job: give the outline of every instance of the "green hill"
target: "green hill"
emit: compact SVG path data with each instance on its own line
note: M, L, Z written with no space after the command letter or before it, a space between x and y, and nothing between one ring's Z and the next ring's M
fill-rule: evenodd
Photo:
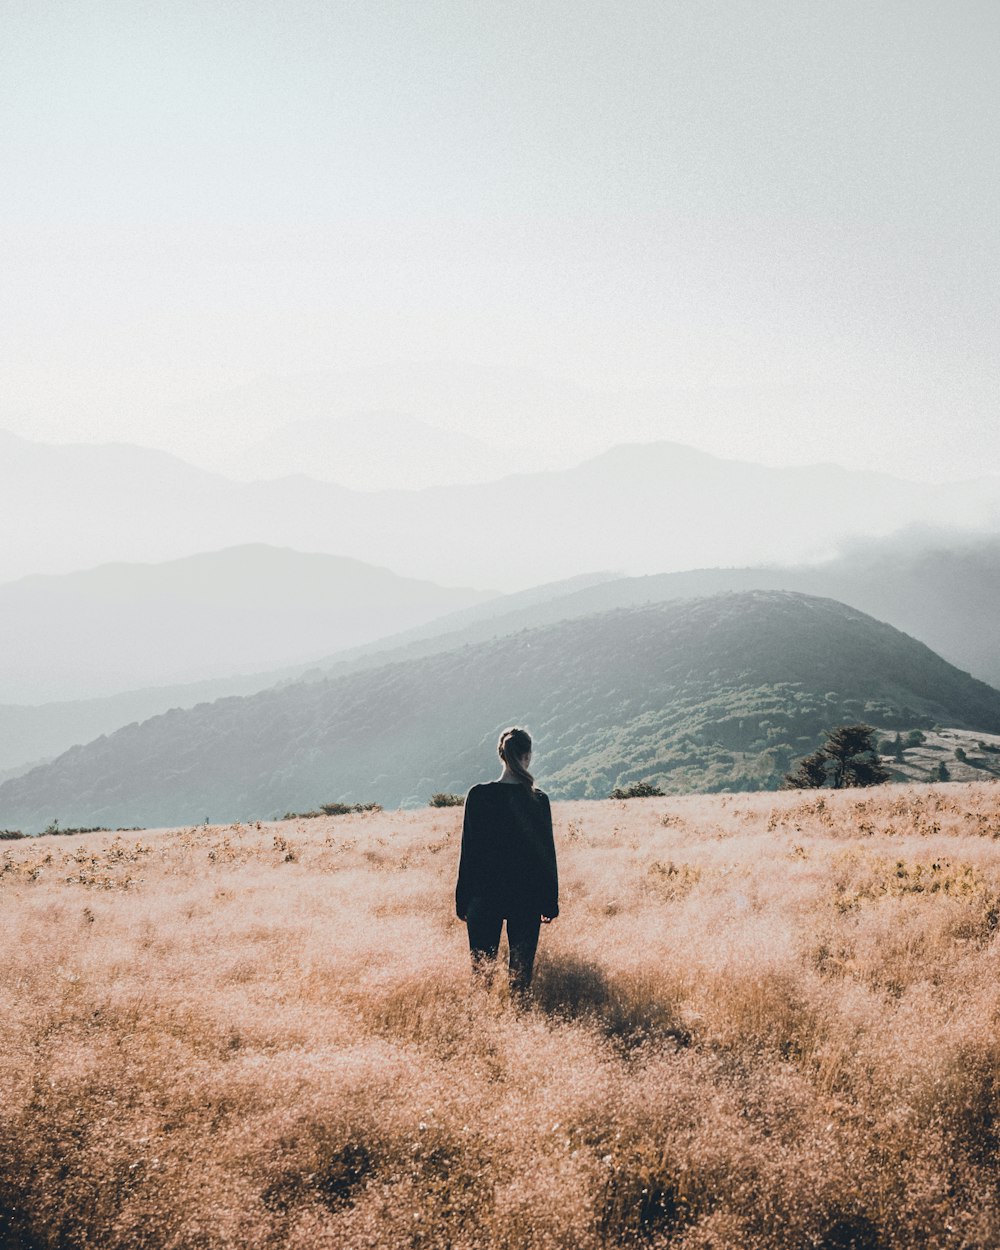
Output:
M862 719L887 729L942 725L1000 733L1000 692L962 673L913 638L838 602L784 591L756 591L650 605L587 616L425 657L167 713L65 753L55 761L0 786L0 826L39 829L57 817L65 824L169 824L265 817L334 800L419 805L435 790L459 791L494 772L496 731L505 723L525 722L536 735L538 779L554 797L604 797L612 787L647 777L668 791L774 788L792 759L812 748L831 724Z
M599 574L498 597L412 628L290 668L178 686L137 690L108 698L28 707L0 706L0 776L26 773L32 763L58 755L70 746L168 710L228 696L252 694L278 683L336 677L398 661L407 661L571 618L674 599L703 597L727 591L786 590L833 598L889 623L925 643L950 662L995 686L1000 686L1000 665L992 627L1000 612L1000 539L949 534L873 541L837 559L814 566L705 569L628 578Z

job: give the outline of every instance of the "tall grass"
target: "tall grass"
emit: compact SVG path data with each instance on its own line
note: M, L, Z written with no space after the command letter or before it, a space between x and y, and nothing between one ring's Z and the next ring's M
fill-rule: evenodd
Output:
M563 914L543 932L532 1002L512 1005L500 979L489 993L470 984L465 934L451 907L462 811L372 812L283 823L17 841L0 853L0 897L5 937L0 985L0 1244L7 1250L372 1247L566 1249L624 1246L826 1248L1000 1246L1000 977L1000 788L984 784L858 792L668 798L555 805Z

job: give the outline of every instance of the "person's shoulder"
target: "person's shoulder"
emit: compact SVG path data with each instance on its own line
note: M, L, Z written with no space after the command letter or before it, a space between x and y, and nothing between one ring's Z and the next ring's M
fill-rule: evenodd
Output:
M512 785L503 783L496 783L516 793L520 793L525 799L548 804L549 800L547 793L543 791L536 786L529 791L526 787L520 784L516 785Z
M547 793L541 790L536 790L535 799L537 807L541 814L542 819L549 825L551 825L552 817L551 805L549 797Z

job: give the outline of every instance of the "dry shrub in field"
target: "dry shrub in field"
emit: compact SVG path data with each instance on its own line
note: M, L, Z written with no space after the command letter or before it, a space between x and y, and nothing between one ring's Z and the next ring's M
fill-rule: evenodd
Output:
M554 805L563 889L559 921L543 930L531 1002L510 1003L502 976L488 990L471 984L464 930L451 913L462 811L355 812L292 822L8 842L0 855L0 898L7 940L0 976L0 1244L6 1250L192 1250L386 1247L428 1250L597 1250L620 1246L750 1250L966 1250L1000 1245L1000 1071L997 900L1000 896L1000 790L983 784L819 795L698 796Z

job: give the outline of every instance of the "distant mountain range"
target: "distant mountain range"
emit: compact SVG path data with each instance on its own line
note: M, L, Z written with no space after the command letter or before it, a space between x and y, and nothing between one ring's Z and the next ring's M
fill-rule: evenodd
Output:
M178 638L167 636L166 651L171 660L185 647L192 665L205 669L220 665L219 644L229 639L234 643L221 661L221 674L195 682L139 687L113 694L35 704L0 704L0 780L19 774L73 746L172 709L258 691L316 675L317 662L340 672L383 662L383 650L404 648L413 637L480 628L494 616L515 614L611 578L607 573L590 574L504 596L484 597L470 591L476 602L436 617L426 626L397 631L403 620L414 617L414 603L403 599L418 584L391 578L381 586L401 593L402 610L371 624L371 640L342 650L324 662L316 659L329 648L331 617L346 602L346 618L333 621L333 633L355 626L359 610L376 607L364 593L356 603L347 592L366 587L350 578L358 563L265 548L239 548L157 566L105 566L84 575L25 580L47 588L49 602L60 602L56 622L46 622L44 598L38 638L15 612L0 622L0 635L6 629L11 686L24 690L24 682L35 680L34 691L62 666L68 690L113 681L118 660L107 639L121 640L125 652L147 676L164 671L153 641L160 639L163 619L177 624ZM308 661L250 672L232 672L233 658L260 644L273 665L295 639L323 633ZM137 623L129 586L151 613L158 599L168 600L156 614L162 621L153 629L122 637L124 627ZM110 576L119 594L109 602L89 599ZM33 650L37 660L44 644L49 646L51 669L40 659L32 673L26 665ZM464 592L442 591L441 602L460 601ZM219 572L222 585L203 584L203 575ZM180 604L168 602L179 589L185 590ZM108 628L104 638L94 626L96 620ZM219 598L227 596L229 609L221 612ZM18 634L24 647L9 644ZM261 622L275 627L268 635ZM305 609L319 607L314 616Z
M612 568L632 574L687 568L818 558L849 535L882 536L909 524L1000 529L1000 480L930 486L826 465L781 469L724 460L671 443L620 446L568 470L516 474L498 480L407 491L358 491L300 476L251 483L237 482L195 468L165 453L125 445L51 446L0 434L0 496L4 498L8 538L0 552L0 580L36 573L67 572L109 561L160 561L251 542L349 556L405 575L442 583L514 589L575 575L583 568Z
M549 587L532 602L514 602L512 597L499 597L476 607L380 640L375 646L353 649L318 662L315 674L342 672L390 659L406 659L606 610L735 591L778 588L837 599L907 632L979 679L1000 688L1000 659L995 622L1000 620L1000 536L974 538L953 534L918 534L855 545L845 554L819 564L700 569L630 578L599 575L592 584L573 588L568 584Z
M413 627L320 658L322 647L309 662L247 674L241 673L185 685L138 689L110 697L29 707L0 705L0 769L12 769L53 757L69 747L175 707L185 708L226 696L255 693L277 683L342 675L397 660L409 660L607 609L748 589L788 589L834 598L879 618L924 642L951 663L1000 688L1000 651L995 644L995 622L1000 619L1000 538L963 543L957 535L922 535L903 540L867 544L822 565L698 570L634 578L617 578L603 572L493 598ZM200 613L191 614L196 636L202 634ZM288 589L288 601L298 599L298 591Z
M349 647L496 596L481 590L450 588L412 579L344 557L299 552L257 544L155 564L111 564L72 574L27 577L0 587L0 692L5 703L28 703L96 697L151 686L215 679L302 662L326 651Z
M528 459L525 451L496 445L393 412L365 410L350 417L319 417L299 419L240 446L227 449L225 474L248 480L262 480L299 473L359 490L418 489L461 481L471 482L492 480L524 469Z
M387 657L402 658L609 609L744 590L781 589L834 598L886 622L924 642L949 661L994 686L1000 687L1000 653L997 624L1000 619L1000 537L989 536L973 539L958 534L914 534L907 537L856 544L834 559L810 565L711 568L630 578L603 579L595 584L511 610L503 597L478 608L476 619L461 621L458 630L441 628L461 618L453 617L413 629L390 650L392 639L383 640L379 652ZM350 658L356 665L357 657L332 657L331 664Z
M758 591L603 612L415 659L165 714L67 752L57 760L0 786L0 826L38 830L57 817L64 824L167 824L266 817L332 800L421 805L434 790L459 790L494 773L496 731L505 723L525 721L537 736L537 766L543 786L555 797L601 797L614 786L648 778L670 791L774 787L793 758L810 750L830 724L861 719L891 730L942 724L989 733L1000 733L1000 693L959 671L912 638L836 601L782 591Z

